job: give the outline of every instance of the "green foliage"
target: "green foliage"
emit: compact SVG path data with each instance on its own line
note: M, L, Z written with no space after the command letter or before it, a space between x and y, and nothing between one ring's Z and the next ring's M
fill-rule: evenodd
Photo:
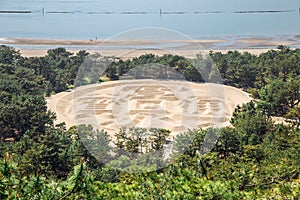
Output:
M113 152L113 150L110 144L111 140L107 132L106 132L102 130L94 130L92 126L79 125L77 129L78 139L80 139L80 144L81 142L84 146L83 151L81 154L85 156L84 157L89 159L88 163L91 168L96 169L102 168L104 164L110 161L114 157L111 155Z
M256 67L254 62L256 57L253 55L247 52L242 54L237 51L230 51L226 54L223 54L219 52L213 53L212 51L210 54L211 57L217 66L224 81L224 83L230 85L241 88L250 88L255 86L256 78L259 69Z
M279 115L281 116L289 112L290 109L292 109L298 105L299 105L300 101L300 93L299 95L300 87L300 80L298 77L297 79L293 79L286 82L285 82L281 80L275 80L271 81L268 85L261 89L259 93L260 99L263 100L259 103L261 108L265 110L265 112L269 115Z
M141 128L136 127L127 129L125 128L121 128L118 133L115 134L116 139L115 143L116 147L114 150L116 154L116 159L111 162L108 166L115 168L124 170L130 172L150 171L161 168L165 167L166 160L165 156L168 155L169 148L165 146L169 143L167 139L169 137L170 131L164 129L154 128L147 129Z
M200 129L198 130L189 130L188 132L181 134L177 135L174 142L174 153L178 153L181 154L183 153L193 157L194 155L195 157L196 153L199 153L202 145L204 141L205 136L207 133L207 131L204 131Z
M42 95L44 91L43 87L46 87L45 81L43 77L34 74L34 71L26 68L10 64L0 64L0 72L1 70L0 79L0 97L2 100L0 103L0 129L1 133L0 140L4 140L7 138L19 139L27 130L42 132L45 130L45 126L52 124L53 114L47 111L46 102Z
M156 79L171 80L169 79L183 80L183 79L196 82L203 82L202 73L201 75L197 69L203 65L198 66L200 62L197 62L197 66L194 61L185 58L181 56L167 54L160 57L156 56L152 54L146 54L134 59L125 61L116 59L110 62L107 66L103 75L107 76L110 80L129 79ZM102 57L103 63L106 63L104 59ZM100 59L101 57L99 54L98 56ZM100 75L98 71L96 74Z
M285 116L286 117L286 121L292 125L292 127L293 127L297 130L299 130L300 128L300 107L298 104L298 106L291 109L289 111Z
M220 157L227 157L233 154L235 154L242 151L242 147L240 139L236 131L236 129L228 127L226 128L224 128L219 136L218 140L215 147L215 151L217 151L218 152Z
M17 64L22 58L20 52L11 47L6 46L4 45L0 45L0 63L3 64Z
M240 107L239 105L235 110L235 111L231 120L232 125L235 127L235 131L237 135L239 142L244 145L249 145L247 144L254 145L260 143L262 140L264 135L271 129L272 125L272 124L269 118L265 115L263 113L254 103L253 101L252 101Z
M120 152L125 153L130 154L134 157L138 156L138 154L141 154L153 151L157 151L163 148L166 143L167 145L167 139L170 133L170 131L163 129L155 128L151 128L148 130L144 128L131 128L127 129L125 128L121 128L118 133L115 134L116 139L116 143L115 143L118 148Z
M258 56L232 51L225 54L209 52L212 59L199 55L194 59L171 55L158 56L147 54L131 60L124 61L118 58L106 58L111 67L100 73L97 61L98 55L88 56L87 52L81 51L74 55L63 48L52 49L43 57L25 58L13 48L0 45L0 152L2 157L0 161L0 199L299 199L300 189L300 166L299 97L300 50L281 46L276 50L271 50ZM232 126L220 129L191 130L176 137L174 143L170 143L168 130L155 128L151 129L136 128L122 129L116 134L115 148L108 134L102 130L95 130L90 126L83 125L66 130L64 124L53 126L54 114L47 111L44 95L65 90L73 85L96 83L100 80L100 75L106 76L113 80L126 77L133 68L142 65L140 76L154 75L150 78L169 78L171 71L180 72L187 80L199 82L217 82L221 80L217 73L219 69L225 84L243 88L252 92L259 100L237 107L231 120ZM173 146L172 163L167 165L157 158L164 158L166 147ZM285 117L287 124L274 124L269 118L274 115ZM78 83L74 83L81 64L86 67L86 71L78 74ZM170 66L170 71L164 70L163 65ZM153 68L149 63L154 63L157 68ZM181 156L174 156L178 151Z

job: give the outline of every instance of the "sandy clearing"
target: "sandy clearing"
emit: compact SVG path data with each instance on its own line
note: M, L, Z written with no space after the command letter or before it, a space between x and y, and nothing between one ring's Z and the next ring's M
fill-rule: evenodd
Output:
M103 129L107 131L111 134L116 132L122 127L149 127L165 128L171 130L173 135L195 128L206 128L211 126L218 127L229 126L229 121L236 106L250 101L251 99L248 94L238 89L232 87L215 84L201 84L179 81L136 80L128 80L126 81L114 81L93 85L86 86L77 88L71 92L63 92L52 96L47 99L47 105L50 110L56 112L57 116L57 123L65 121L68 128L73 125L84 124L90 124L99 129Z

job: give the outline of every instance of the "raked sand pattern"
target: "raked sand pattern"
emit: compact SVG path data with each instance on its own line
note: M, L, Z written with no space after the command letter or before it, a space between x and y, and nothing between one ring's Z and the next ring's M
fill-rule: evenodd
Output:
M66 122L67 128L73 125L86 124L90 124L99 129L103 129L111 133L115 133L122 127L126 127L165 128L170 130L175 134L186 131L193 128L222 127L229 125L229 121L236 106L250 101L251 99L248 94L236 88L217 84L200 84L182 81L135 80L125 80L121 81L115 81L79 87L71 92L63 92L47 98L48 108L57 113L57 122Z

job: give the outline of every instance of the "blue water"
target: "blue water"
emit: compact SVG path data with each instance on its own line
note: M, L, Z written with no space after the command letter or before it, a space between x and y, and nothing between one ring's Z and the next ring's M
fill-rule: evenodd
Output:
M300 15L299 10L300 4L300 0L150 0L60 0L56 1L52 0L0 0L0 11L31 11L31 13L22 14L18 13L0 13L0 38L5 38L7 37L36 38L81 39L100 38L107 38L124 31L135 28L148 27L160 27L172 29L183 33L195 39L207 37L211 38L218 37L241 36L273 36L296 35L300 35ZM280 11L282 12L244 13L235 13L246 11ZM140 12L136 15L134 12Z

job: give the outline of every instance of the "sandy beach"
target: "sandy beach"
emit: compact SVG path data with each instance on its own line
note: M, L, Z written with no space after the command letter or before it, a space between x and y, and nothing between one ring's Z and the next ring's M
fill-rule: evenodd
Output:
M281 39L269 37L253 37L217 39L189 40L72 40L50 39L11 38L0 38L0 44L9 45L14 47L19 50L23 55L27 57L42 56L46 55L48 49L60 47L63 47L74 54L80 50L86 50L90 53L99 53L105 56L114 56L124 58L131 58L139 56L143 54L150 53L160 56L166 54L176 54L191 58L195 57L198 53L206 54L210 51L225 53L232 50L236 50L242 52L248 52L257 55L270 49L275 49L279 45L283 45L295 48L300 46L300 37L296 36L290 38Z
M142 50L138 49L134 50L126 49L124 50L88 50L86 51L92 54L94 53L98 53L104 56L112 57L113 56L119 57L125 59L131 59L146 54L152 54L160 56L171 53L171 54L175 54L183 56L189 58L195 58L198 53L205 55L207 54L212 50L178 50L174 51L158 50ZM47 54L47 50L29 49L20 49L20 51L24 57L39 57L44 56ZM235 49L238 51L242 53L244 52L248 52L252 54L258 55L261 53L266 52L271 49ZM228 50L221 49L217 50L213 50L211 51L226 53L232 50ZM79 51L77 50L67 50L75 54Z

